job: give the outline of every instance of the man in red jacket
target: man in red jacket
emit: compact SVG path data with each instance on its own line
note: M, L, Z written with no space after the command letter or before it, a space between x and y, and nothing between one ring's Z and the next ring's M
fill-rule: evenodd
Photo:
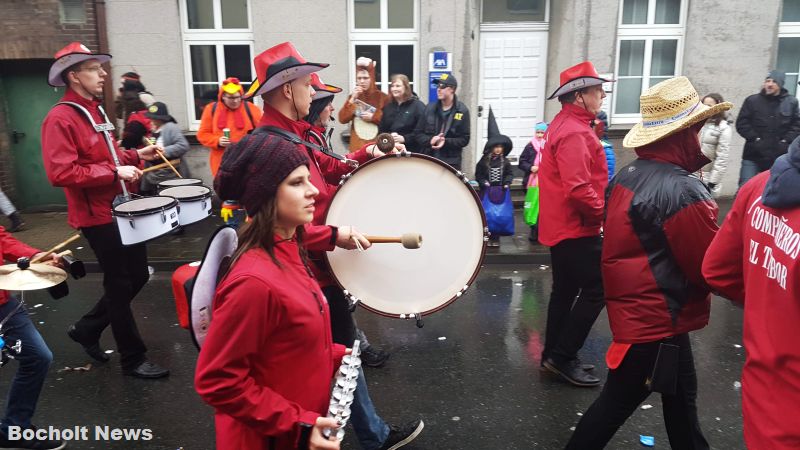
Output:
M784 450L800 448L800 429L797 425L800 414L800 350L797 339L800 322L800 218L800 140L794 139L785 155L779 157L769 171L760 173L740 188L732 208L706 253L702 268L705 279L714 291L744 306L744 339L746 358L742 375L742 406L744 422L744 437L748 447Z
M703 256L717 229L717 206L705 185L692 174L708 162L701 150L698 133L705 120L731 107L729 102L710 107L703 104L687 77L677 77L658 83L641 96L642 122L633 127L622 142L625 147L634 148L638 158L616 174L607 192L604 244L602 250L602 272L606 304L613 341L605 359L610 369L601 394L582 417L567 447L576 450L602 449L626 420L652 392L661 392L665 424L672 449L693 450L710 448L698 423L696 401L697 383L689 332L702 328L709 322L709 292L700 271Z
M591 125L600 109L605 95L601 84L610 81L600 78L592 64L587 61L567 69L560 74L561 85L548 99L558 98L563 108L549 125L539 171L540 195L540 219L539 242L550 247L553 278L553 285L549 305L542 365L574 385L587 387L598 386L600 379L588 372L593 366L583 366L577 355L603 306L603 291L600 271L601 233L604 203L603 194L608 182L608 172L604 150Z
M121 182L137 183L142 173L138 166L141 159L150 160L155 158L155 144L136 150L120 150L113 139L106 136L113 128L99 102L107 75L102 64L110 60L110 55L91 53L89 49L76 41L59 51L49 73L48 81L51 86L66 86L64 97L47 115L42 126L42 150L45 170L52 185L64 188L68 205L68 223L81 231L89 242L104 273L104 293L95 306L67 331L70 338L82 345L89 356L100 362L106 362L110 358L100 349L99 340L103 331L110 325L121 356L123 374L141 378L159 378L169 375L167 370L147 360L145 345L139 333L130 305L135 296L149 279L145 244L123 246L118 229L111 218L112 203L122 191Z
M53 355L29 317L26 309L17 298L0 289L0 321L6 320L1 327L6 345L14 346L17 340L21 341L23 351L14 357L19 362L19 367L10 385L5 413L0 424L0 448L51 449L64 449L64 442L45 439L24 439L17 434L9 432L14 430L19 431L34 428L31 422ZM19 241L11 236L4 228L0 226L0 254L3 260L16 262L18 258L26 257L32 260L40 256L45 256L42 252ZM54 265L59 263L58 257L52 255L47 263Z

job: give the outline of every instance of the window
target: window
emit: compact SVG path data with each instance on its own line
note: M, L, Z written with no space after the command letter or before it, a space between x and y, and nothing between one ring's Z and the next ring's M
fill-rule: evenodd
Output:
M418 74L418 14L419 0L351 0L350 29L351 66L350 77L351 85L355 85L355 59L363 56L376 60L376 84L381 90L388 92L390 76L394 74L405 74L409 79L413 88L417 84Z
M86 11L85 9L84 0L61 0L59 3L60 23L65 24L82 24L86 22Z
M800 0L784 0L781 22L779 26L779 34L777 64L777 69L786 72L786 80L784 87L793 95L798 96L797 88L798 76L800 72Z
M498 1L484 0L482 3L482 23L505 22L544 22L546 19L546 0L512 0Z
M612 118L612 123L636 123L639 119L639 97L648 88L662 81L680 74L686 4L680 0L621 0L622 5L620 13L617 48L616 83L614 95Z
M204 106L216 100L221 82L228 77L239 77L246 92L254 78L254 70L252 66L253 40L250 17L249 0L181 0L186 77L190 82L187 87L187 103L189 114L190 128L197 130Z

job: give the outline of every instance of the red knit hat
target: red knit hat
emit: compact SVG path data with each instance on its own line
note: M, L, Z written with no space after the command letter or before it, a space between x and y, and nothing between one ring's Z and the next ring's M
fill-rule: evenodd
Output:
M250 135L225 150L213 187L221 199L238 201L246 210L249 216L255 215L268 197L274 197L281 182L300 165L309 165L308 158L300 152L294 144L282 138L266 133L257 133Z

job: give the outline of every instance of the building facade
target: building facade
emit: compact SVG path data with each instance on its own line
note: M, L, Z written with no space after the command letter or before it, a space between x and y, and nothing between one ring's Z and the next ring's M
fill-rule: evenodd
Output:
M252 56L279 42L291 40L308 60L332 64L320 74L326 82L345 88L333 105L340 108L355 82L354 61L360 55L378 60L378 85L388 91L387 80L393 72L408 75L421 100L429 102L431 79L448 70L460 81L456 96L472 110L472 143L464 152L464 168L469 174L484 146L488 107L492 107L502 131L514 140L514 156L519 154L539 121L550 121L560 108L559 102L544 100L558 87L559 71L586 59L593 61L599 72L619 80L610 87L605 109L610 118L610 135L614 142L620 167L635 156L620 144L625 133L638 119L638 97L645 88L674 75L688 75L701 95L716 91L735 104L733 119L746 96L758 92L769 69L777 67L787 72L787 88L795 94L800 66L800 0L766 0L756 7L742 0L719 1L675 0L334 0L104 0L40 0L36 2L12 2L12 10L31 4L42 4L56 11L69 2L83 5L89 16L98 4L104 8L114 85L120 74L132 70L141 74L143 83L156 98L168 105L171 113L189 134L197 129L203 104L216 98L218 84L228 76L237 76L247 85L253 78ZM743 140L734 132L730 162L723 184L723 194L735 193ZM38 53L25 54L24 58L49 58L63 44L37 39ZM0 19L25 30L25 17ZM7 135L0 138L0 156L8 155ZM348 127L340 124L336 128L341 138ZM340 152L347 144L337 140Z

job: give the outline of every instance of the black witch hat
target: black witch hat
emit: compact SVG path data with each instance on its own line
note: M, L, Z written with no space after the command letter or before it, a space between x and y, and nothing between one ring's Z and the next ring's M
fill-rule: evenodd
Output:
M489 153L494 146L502 144L504 156L508 156L512 149L513 143L509 137L500 133L496 120L490 105L489 107L489 111L487 131L488 138L483 153L485 155Z

